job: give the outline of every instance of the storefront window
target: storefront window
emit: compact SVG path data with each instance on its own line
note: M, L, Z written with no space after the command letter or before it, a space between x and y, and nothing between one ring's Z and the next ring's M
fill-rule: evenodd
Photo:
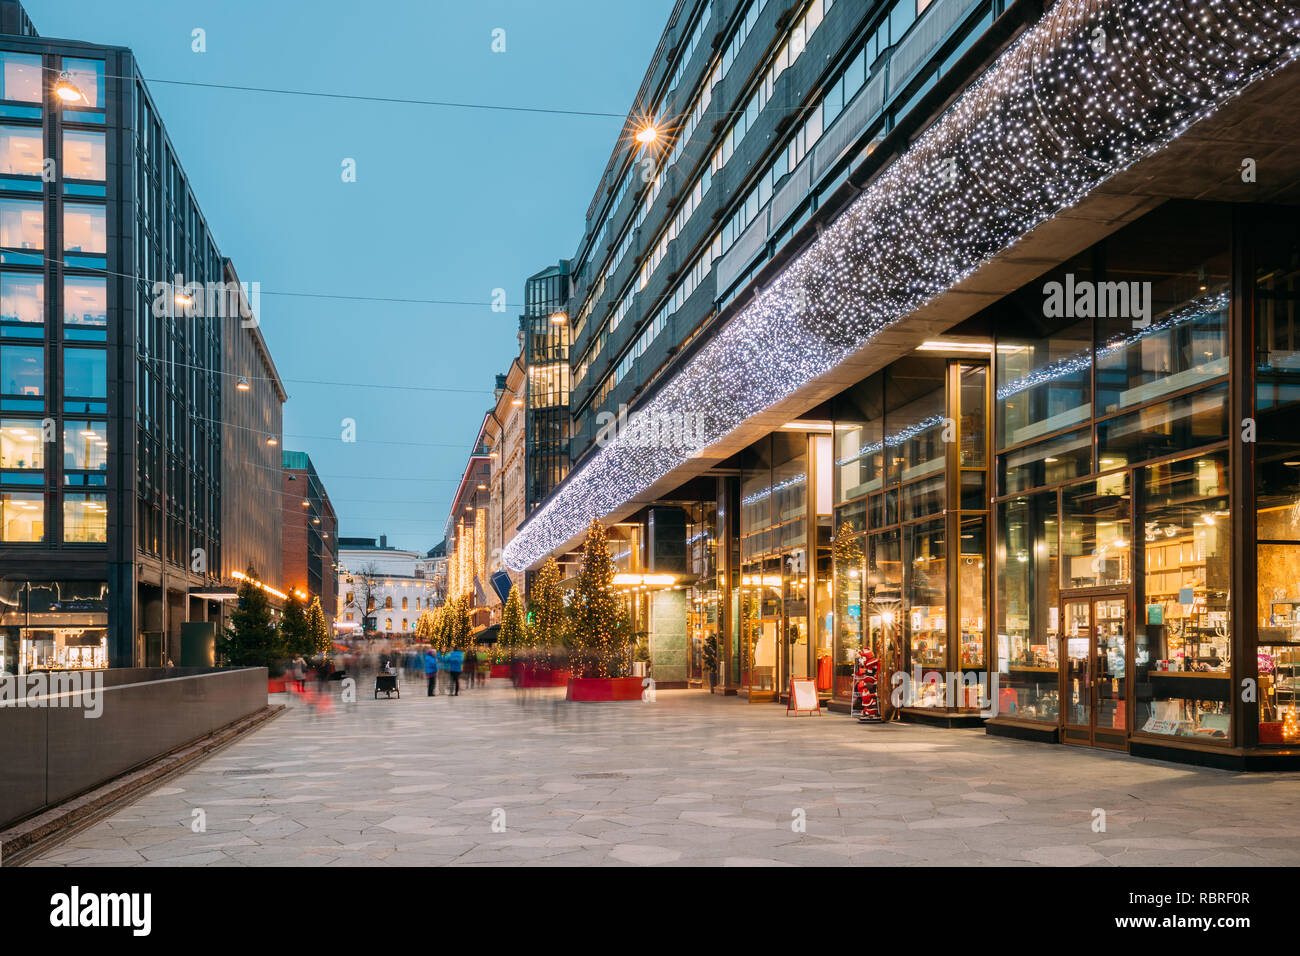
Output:
M886 447L889 483L906 482L933 476L942 477L946 462L946 443L943 438L946 428L946 361L940 358L905 358L893 364L887 375Z
M808 461L807 438L803 433L775 433L772 437L773 448L772 483L773 523L778 525L803 519L807 508L807 483Z
M44 153L40 127L0 126L0 174L30 176L41 176L43 171Z
M1053 490L1015 499L999 505L998 580L998 712L1009 717L1056 722L1059 712L1059 597L1057 493Z
M1222 441L1228 437L1228 386L1224 384L1100 422L1097 426L1099 467L1100 471L1135 463Z
M106 543L107 514L106 495L102 494L72 493L65 493L63 508L64 530L64 541L74 543Z
M999 457L999 467L1001 472L1000 487L1002 494L1013 494L1031 490L1037 487L1070 480L1092 472L1092 435L1090 429L1085 428L1009 452Z
M1130 579L1131 540L1129 512L1130 500L1128 473L1119 472L1066 488L1062 498L1062 588L1096 587L1127 584Z
M884 464L882 376L876 375L836 399L834 405L835 424L834 445L836 480L836 504L840 506L857 501L867 494L879 492L883 484ZM853 508L837 507L837 523L857 518L860 531L863 506Z
M866 587L863 546L858 527L853 522L841 526L833 542L836 640L833 669L833 693L836 698L848 698L851 694L851 677L857 652L865 646L864 598Z
M963 518L960 525L958 617L959 627L959 665L962 670L983 668L985 659L987 599L987 579L985 556L987 552L987 539L986 520L983 516Z
M1050 273L992 308L998 326L995 405L999 449L1018 445L1087 421L1092 412L1092 320L1075 315L1073 308L1052 308L1045 290L1073 288L1078 283L1091 281L1090 256L1083 256Z
M1170 203L1106 240L1107 272L1096 288L1097 342L1097 410L1100 415L1143 404L1175 391L1226 376L1230 260L1227 247L1231 229L1228 207L1205 204Z
M1257 357L1255 372L1255 416L1258 432L1255 445L1256 583L1257 658L1259 701L1258 742L1267 745L1293 745L1300 741L1300 428L1300 262L1300 229L1291 210L1284 210L1272 220L1252 227L1256 265L1254 290Z
M1223 740L1229 739L1231 624L1229 606L1231 590L1231 532L1227 451L1144 468L1143 501L1145 564L1145 634L1139 629L1135 647L1137 727L1145 732Z
M937 670L941 676L941 685L928 684L914 689L916 706L944 706L943 694L947 668L947 637L946 600L948 591L945 531L943 519L905 526L903 537L906 561L907 633L911 667L922 671Z
M878 686L892 689L891 675L905 668L902 637L904 627L902 537L901 531L897 528L868 536L866 550L867 598L866 617L866 641L869 648L881 661ZM882 711L886 716L893 706L892 693L881 695Z
M0 492L0 527L3 533L3 541L10 543L28 543L44 541L44 495L40 492L6 492Z

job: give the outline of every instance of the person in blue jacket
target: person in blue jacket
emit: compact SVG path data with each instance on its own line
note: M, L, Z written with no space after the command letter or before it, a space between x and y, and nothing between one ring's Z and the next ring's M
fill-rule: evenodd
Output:
M444 668L448 672L450 683L450 688L449 692L451 696L458 696L459 690L459 680L463 662L463 653L459 650L454 649L444 654Z
M438 660L437 656L431 648L424 652L423 659L424 669L427 680L427 696L435 696L438 667Z

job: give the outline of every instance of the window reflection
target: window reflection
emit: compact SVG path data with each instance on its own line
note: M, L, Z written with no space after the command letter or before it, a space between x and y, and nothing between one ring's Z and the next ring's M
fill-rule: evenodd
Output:
M40 55L0 51L0 98L7 100L34 103L40 103L43 98L43 78L42 59Z
M107 303L106 280L101 277L73 276L69 275L64 278L64 323L68 325L106 327L107 323Z
M42 249L44 245L44 230L43 207L39 201L0 198L0 246L10 248L36 250Z
M999 712L1017 718L1056 722L1059 712L1059 604L1057 492L1051 491L1014 499L999 506L998 577L998 636Z
M907 632L912 666L946 673L947 625L946 620L947 570L944 521L938 520L906 526L904 530L904 544L908 615ZM926 685L920 688L913 688L915 706L944 706L943 686Z
M64 348L64 396L70 398L82 398L103 399L107 396L106 379L106 352L101 349Z
M64 207L64 247L66 251L98 255L106 254L106 211L105 206L68 203Z
M0 347L0 379L3 383L3 393L7 395L40 396L44 394L44 349L39 347L4 345Z
M63 133L63 177L70 179L102 181L106 179L105 142L105 134L101 132L65 129Z
M0 274L0 323L14 328L5 328L3 335L24 334L24 326L34 335L39 335L44 321L44 278L39 274L9 272Z
M82 470L101 471L106 469L107 457L107 434L106 423L81 420L66 420L64 424L64 470Z
M95 108L104 108L104 61L96 60L64 57L63 62L63 70L69 73L71 79L83 96L83 101L68 105Z
M1066 488L1062 498L1062 566L1063 588L1077 588L1124 584L1130 580L1130 560L1131 548L1128 475L1122 472Z
M24 127L0 126L0 173L10 175L41 176L43 171L44 155L41 131L39 127Z

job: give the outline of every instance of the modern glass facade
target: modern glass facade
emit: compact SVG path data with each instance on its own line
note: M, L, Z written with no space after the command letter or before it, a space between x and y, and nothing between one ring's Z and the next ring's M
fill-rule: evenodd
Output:
M530 278L525 285L526 310L520 321L524 340L527 377L525 430L526 480L525 512L531 512L565 476L568 470L570 421L568 407L570 386L569 349L571 331L566 311L569 292L568 264L561 263Z

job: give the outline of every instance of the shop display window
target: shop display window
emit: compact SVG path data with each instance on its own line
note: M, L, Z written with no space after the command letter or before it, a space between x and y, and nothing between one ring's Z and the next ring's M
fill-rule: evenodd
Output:
M1015 718L1056 722L1059 714L1059 650L1060 628L1057 493L1052 490L1011 500L999 505L998 582L998 637L999 713Z
M1224 451L1147 467L1143 471L1143 505L1145 565L1143 618L1146 627L1138 630L1135 647L1136 728L1148 733L1226 740L1230 737L1231 683L1231 525L1229 519L1228 453Z
M938 520L904 527L903 536L905 561L907 611L907 634L911 669L947 671L947 554L944 521ZM942 687L926 683L922 688L916 688L915 706L936 707L944 706Z
M1119 472L1065 488L1062 500L1062 587L1066 589L1126 584L1130 579L1131 538L1129 528L1129 482L1127 473Z

